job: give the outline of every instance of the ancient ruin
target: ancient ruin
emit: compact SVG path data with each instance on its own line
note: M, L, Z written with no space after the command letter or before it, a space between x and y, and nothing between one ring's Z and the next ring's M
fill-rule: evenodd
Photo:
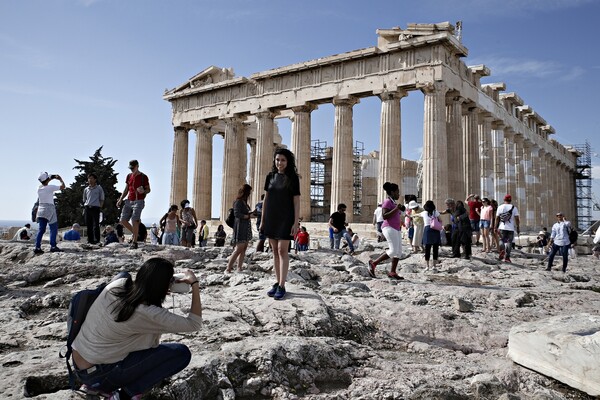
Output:
M356 203L354 175L353 108L364 97L378 96L381 101L380 147L376 157L377 169L369 162L363 164L371 170L364 177L378 180L372 191L362 190L355 213L372 209L383 196L381 187L384 181L405 182L409 179L423 201L429 199L441 205L446 197L464 199L469 192L501 200L506 193L513 194L513 204L519 206L523 230L534 230L549 224L555 211L561 210L568 215L576 215L575 182L577 153L549 137L556 131L514 92L507 92L505 83L480 84L481 78L491 74L485 65L467 66L462 60L468 53L453 25L445 22L437 24L409 24L407 28L379 29L376 46L321 58L253 74L249 77L236 77L231 70L211 66L176 88L165 92L164 99L172 103L174 134L171 203L176 204L188 195L188 135L193 129L197 136L192 199L199 218L211 218L212 158L212 139L215 134L224 135L223 177L220 214L222 218L248 174L251 186L260 186L271 165L273 148L282 141L277 134L276 118L292 118L291 150L296 154L303 195L311 192L311 112L321 104L332 103L335 109L334 137L324 203L329 207L323 214L333 211L338 203ZM409 91L422 91L424 96L423 154L418 167L404 169L402 157L401 101ZM311 196L302 195L300 215L307 221L315 217L311 210ZM354 214L355 222L370 221L372 212L364 212L363 218ZM257 201L262 191L254 190L252 203ZM251 147L250 160L246 156L246 144Z

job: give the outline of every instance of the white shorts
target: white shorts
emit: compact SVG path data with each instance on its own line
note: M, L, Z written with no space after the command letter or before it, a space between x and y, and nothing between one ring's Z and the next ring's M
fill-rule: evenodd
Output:
M390 258L400 258L402 255L402 241L401 232L391 227L387 226L388 227L383 227L382 232L386 239L389 245L389 247L386 252Z

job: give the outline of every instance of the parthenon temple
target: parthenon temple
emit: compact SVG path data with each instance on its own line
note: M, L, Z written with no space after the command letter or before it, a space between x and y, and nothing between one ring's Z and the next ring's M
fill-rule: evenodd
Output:
M555 212L560 210L576 219L576 185L577 152L551 138L556 130L515 92L507 92L505 83L482 84L480 78L490 76L490 69L483 65L467 66L462 59L469 54L453 24L446 22L435 24L409 24L407 28L377 29L377 46L347 52L252 74L248 77L235 76L232 70L211 66L174 89L165 92L164 99L171 102L174 139L170 204L177 204L188 196L188 135L194 130L196 137L191 199L199 218L211 219L213 148L213 134L224 136L223 169L220 214L222 220L236 196L238 188L246 181L259 190L253 192L252 205L259 200L264 180L272 165L274 148L281 145L275 118L292 119L290 150L296 155L301 185L300 215L307 222L334 211L338 203L354 204L353 212L348 215L349 222L371 222L373 208L384 199L382 184L387 181L401 183L401 194L418 194L420 201L433 200L440 209L448 196L463 201L469 192L496 199L501 203L505 194L509 192L520 211L522 230L532 230L552 224ZM353 108L362 98L377 96L381 102L379 150L357 161L353 132ZM419 161L402 160L401 101L411 91L421 91L424 97L423 118L423 154ZM333 145L317 156L311 140L311 111L326 103L334 105ZM315 162L324 165L323 191L315 198ZM361 182L356 183L357 169Z

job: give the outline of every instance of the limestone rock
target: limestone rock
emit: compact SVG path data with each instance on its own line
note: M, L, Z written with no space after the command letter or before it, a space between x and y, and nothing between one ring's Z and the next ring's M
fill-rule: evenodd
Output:
M455 297L454 300L454 309L460 312L469 312L473 310L474 308L473 304L463 299Z
M512 328L509 335L509 349L508 356L517 363L551 377L594 396L600 396L600 365L598 361L600 357L600 317L584 313L553 317L533 322L524 323Z

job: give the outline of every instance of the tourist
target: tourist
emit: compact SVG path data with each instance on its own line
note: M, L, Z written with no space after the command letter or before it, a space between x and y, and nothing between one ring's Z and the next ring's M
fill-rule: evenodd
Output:
M481 218L479 222L483 244L483 252L487 253L491 253L491 247L490 228L492 225L492 221L494 217L493 211L493 207L490 200L487 198L483 198L482 201L481 215L480 213Z
M56 244L58 229L58 223L56 210L54 202L54 192L64 190L66 186L62 178L58 175L49 175L46 171L39 174L38 180L41 184L38 188L38 206L36 219L38 224L39 229L37 234L34 254L43 254L41 247L41 241L48 225L50 229L50 252L59 252L61 251ZM49 185L50 180L58 180L61 184L60 186L54 185Z
M209 228L207 224L206 220L201 220L198 234L199 242L199 247L206 247L207 245L208 240L209 236Z
M17 231L13 237L12 241L27 241L31 240L31 234L29 230L31 229L31 225L27 222L24 226L17 230Z
M430 265L430 259L432 250L433 248L433 268L439 263L439 247L441 243L441 234L445 235L445 232L431 228L432 219L437 219L441 225L440 214L436 209L434 202L429 200L424 203L423 210L420 214L423 220L424 229L423 234L423 243L425 247L425 253L426 269L429 269Z
M347 228L348 235L351 237L352 244L354 248L355 252L359 248L360 244L360 238L356 232L355 234L351 228ZM347 239L342 248L345 248L344 249L348 247L348 244Z
M276 300L282 300L286 293L285 285L289 268L289 259L288 248L298 229L300 201L300 184L294 154L289 150L279 147L274 154L272 169L266 178L264 186L265 196L263 206L261 229L269 240L269 245L273 253L276 282L266 294Z
M161 258L151 258L144 263L138 271L134 280L129 276L116 279L106 287L92 305L78 335L73 342L73 360L76 374L86 387L112 399L141 399L143 394L167 378L184 369L191 361L191 353L187 346L177 343L160 343L161 333L194 332L202 327L202 308L198 280L191 270L186 270L183 277L175 282L185 282L191 286L191 306L187 317L178 315L162 307L173 279L174 267L172 262Z
M455 216L457 205L456 201L452 198L445 199L446 210L439 214L450 214L451 236L450 242L452 249L452 253L451 258L460 258L460 247L461 249L460 235L458 227L458 220Z
M310 237L307 231L306 227L302 226L296 236L296 249L299 251L307 251L309 247Z
M412 247L414 252L420 252L422 249L424 230L424 221L421 214L424 210L415 200L411 200L408 205L409 210L407 214L410 218L412 222L414 227L414 231L412 241Z
M214 236L215 236L215 247L223 247L225 244L226 237L227 235L222 224L220 224L217 229Z
M166 245L179 245L180 241L179 237L177 233L177 229L181 226L181 221L177 213L178 209L178 205L172 205L169 210L161 219L159 223L160 225L165 227L163 231L162 240L161 244Z
M181 222L181 245L193 248L195 245L195 231L198 226L198 223L195 211L190 205L189 200L185 200L181 201L180 205L181 205L180 215L179 215Z
M350 255L353 255L354 249L351 237L346 229L347 224L346 221L346 214L347 206L341 202L337 207L337 211L331 214L329 221L329 224L333 231L334 241L334 248L339 249L342 236L347 241L350 249Z
M70 230L64 233L63 238L66 241L80 241L81 237L80 230L80 225L77 223L75 223Z
M159 233L158 228L156 223L153 223L150 229L150 234L151 244L153 245L157 245L159 242Z
M593 255L598 259L600 259L600 229L599 227L596 231L593 241L594 245L593 250Z
M232 244L235 248L227 264L226 270L227 274L232 272L233 265L237 263L237 271L241 273L248 244L252 237L252 232L250 219L255 215L250 212L250 208L248 204L248 200L252 191L252 187L247 184L243 184L238 191L238 195L233 205L235 220L233 230Z
M87 229L87 242L90 244L98 244L100 241L100 215L105 199L105 194L103 189L97 182L97 175L91 172L88 176L88 185L84 190L83 194L84 216Z
M556 253L560 251L563 261L562 272L565 273L567 269L569 254L569 249L572 247L569 235L572 228L570 221L566 220L561 211L556 214L557 222L552 227L551 234L548 246L550 249L546 271L551 271Z
M455 221L458 228L458 241L463 249L463 254L465 259L470 260L472 252L472 223L469 217L469 215L462 201L458 201L456 204L456 209L454 215Z
M373 221L373 223L376 229L377 235L377 241L380 242L385 239L382 233L382 225L384 220L383 217L382 210L382 206L380 202L374 212Z
M123 193L117 202L118 209L123 205L122 211L120 219L120 223L132 233L133 240L130 249L138 249L138 232L141 219L141 214L145 204L145 198L151 191L148 178L145 174L139 171L139 164L137 160L131 160L129 163L129 169L132 171L126 177L126 183ZM131 219L132 224L129 223Z
M481 219L481 211L483 204L481 200L479 195L469 194L466 199L467 204L469 209L469 217L471 225L471 230L475 233L476 237L476 241L475 246L480 246L480 230L479 223Z
M494 230L495 222L495 218L497 211L498 207L498 203L495 199L491 199L490 201L492 206L492 212L490 228L491 243L491 250L495 249L499 251L500 246L499 241L499 237L498 233L495 228ZM544 230L546 229L545 227Z
M546 250L546 247L548 247L548 240L546 236L546 232L542 230L538 232L538 235L536 239L535 247L540 250L540 254L544 254Z
M510 258L515 232L520 233L520 225L519 212L516 206L511 204L512 198L510 194L504 196L504 203L497 208L496 215L495 228L498 233L501 242L499 252L499 259L509 263L511 262Z
M116 233L112 226L109 225L105 227L104 234L105 239L104 244L105 246L110 244L113 243L119 243L119 238L118 238Z
M369 274L375 278L375 269L378 264L388 259L392 258L391 270L387 273L388 277L399 280L403 278L398 275L396 271L399 259L402 255L401 223L402 215L405 210L405 206L397 202L399 198L399 187L396 183L385 182L383 187L388 197L382 204L382 209L384 221L382 225L382 231L388 243L388 250L379 256L375 261L369 259Z
M255 206L254 212L256 216L256 226L258 233L259 239L256 248L256 252L264 252L264 246L266 238L263 232L260 231L260 225L262 221L262 212L264 201L265 194L262 194L259 202Z

